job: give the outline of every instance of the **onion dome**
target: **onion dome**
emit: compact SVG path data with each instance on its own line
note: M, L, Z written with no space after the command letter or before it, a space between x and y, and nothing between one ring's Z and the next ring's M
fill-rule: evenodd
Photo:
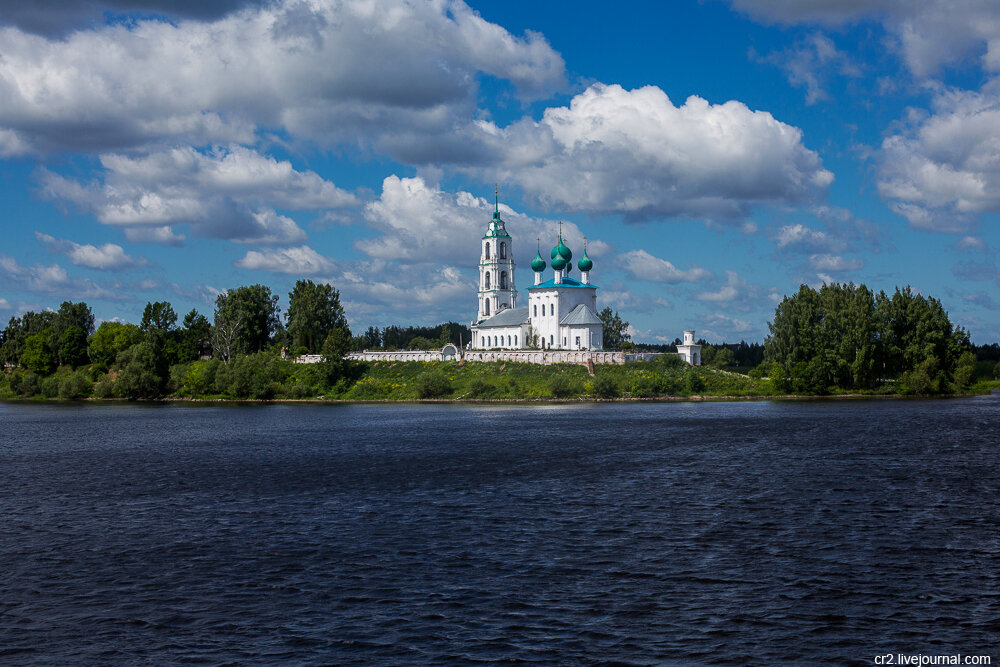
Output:
M588 272L592 269L593 265L593 261L589 257L585 248L584 254L578 263L578 267L581 272Z
M560 235L556 245L553 248L551 252L551 260L556 260L557 256L562 258L566 263L572 260L572 252L564 243Z
M554 270L558 271L562 271L567 264L567 260L560 255L561 254L556 253L551 263Z
M536 257L532 261L530 265L532 269L535 273L544 271L546 267L546 263L542 257L541 258L540 252L536 252Z

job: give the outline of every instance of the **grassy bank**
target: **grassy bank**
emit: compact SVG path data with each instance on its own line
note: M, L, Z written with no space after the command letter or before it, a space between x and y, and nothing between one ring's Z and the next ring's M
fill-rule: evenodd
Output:
M262 353L224 363L216 360L179 364L170 368L169 378L156 396L171 399L239 401L250 400L337 400L360 401L467 400L548 400L629 399L706 397L735 398L798 396L780 391L769 379L708 367L690 367L674 357L665 357L657 361L595 366L593 375L582 365L559 364L550 366L508 362L480 363L440 362L378 362L331 369L324 364L298 365ZM83 368L74 371L65 369L43 379L17 370L0 378L0 399L111 399L128 397L127 375ZM888 382L879 391L867 393L833 391L830 395L871 396L897 395L898 387ZM985 393L1000 386L997 380L982 380L972 387L969 393Z

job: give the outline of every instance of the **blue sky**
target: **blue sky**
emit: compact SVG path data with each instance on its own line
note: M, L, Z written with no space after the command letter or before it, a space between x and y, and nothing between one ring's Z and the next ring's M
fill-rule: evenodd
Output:
M991 0L933 1L753 0L608 3L422 2L287 0L273 2L145 0L63 0L42 11L31 4L0 0L0 188L5 234L0 253L0 318L85 299L100 319L137 320L147 300L169 300L182 314L193 307L208 314L220 289L264 282L284 298L300 276L330 282L340 290L353 328L469 320L476 314L475 279L480 237L491 216L495 182L515 248L518 286L528 286L537 237L550 249L560 220L577 257L587 236L600 303L618 309L642 342L670 341L688 327L712 341L763 340L777 300L805 284L852 281L888 291L902 284L939 298L978 343L1000 340L997 212L1000 204L1000 6Z

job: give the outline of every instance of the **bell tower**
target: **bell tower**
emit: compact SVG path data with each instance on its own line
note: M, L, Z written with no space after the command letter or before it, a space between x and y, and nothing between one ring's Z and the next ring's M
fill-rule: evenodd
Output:
M498 187L495 194L495 210L485 235L483 236L479 269L478 314L477 321L481 322L504 310L515 307L517 293L514 280L514 265L512 247L512 241L498 212Z

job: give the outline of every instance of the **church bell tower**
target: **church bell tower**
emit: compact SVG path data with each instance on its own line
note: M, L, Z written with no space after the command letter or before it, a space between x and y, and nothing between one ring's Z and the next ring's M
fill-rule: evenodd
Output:
M512 241L499 214L497 190L493 217L482 240L479 277L480 282L478 295L479 301L478 317L477 321L481 322L507 309L514 308L517 294L514 281L514 271L515 265L513 260Z

